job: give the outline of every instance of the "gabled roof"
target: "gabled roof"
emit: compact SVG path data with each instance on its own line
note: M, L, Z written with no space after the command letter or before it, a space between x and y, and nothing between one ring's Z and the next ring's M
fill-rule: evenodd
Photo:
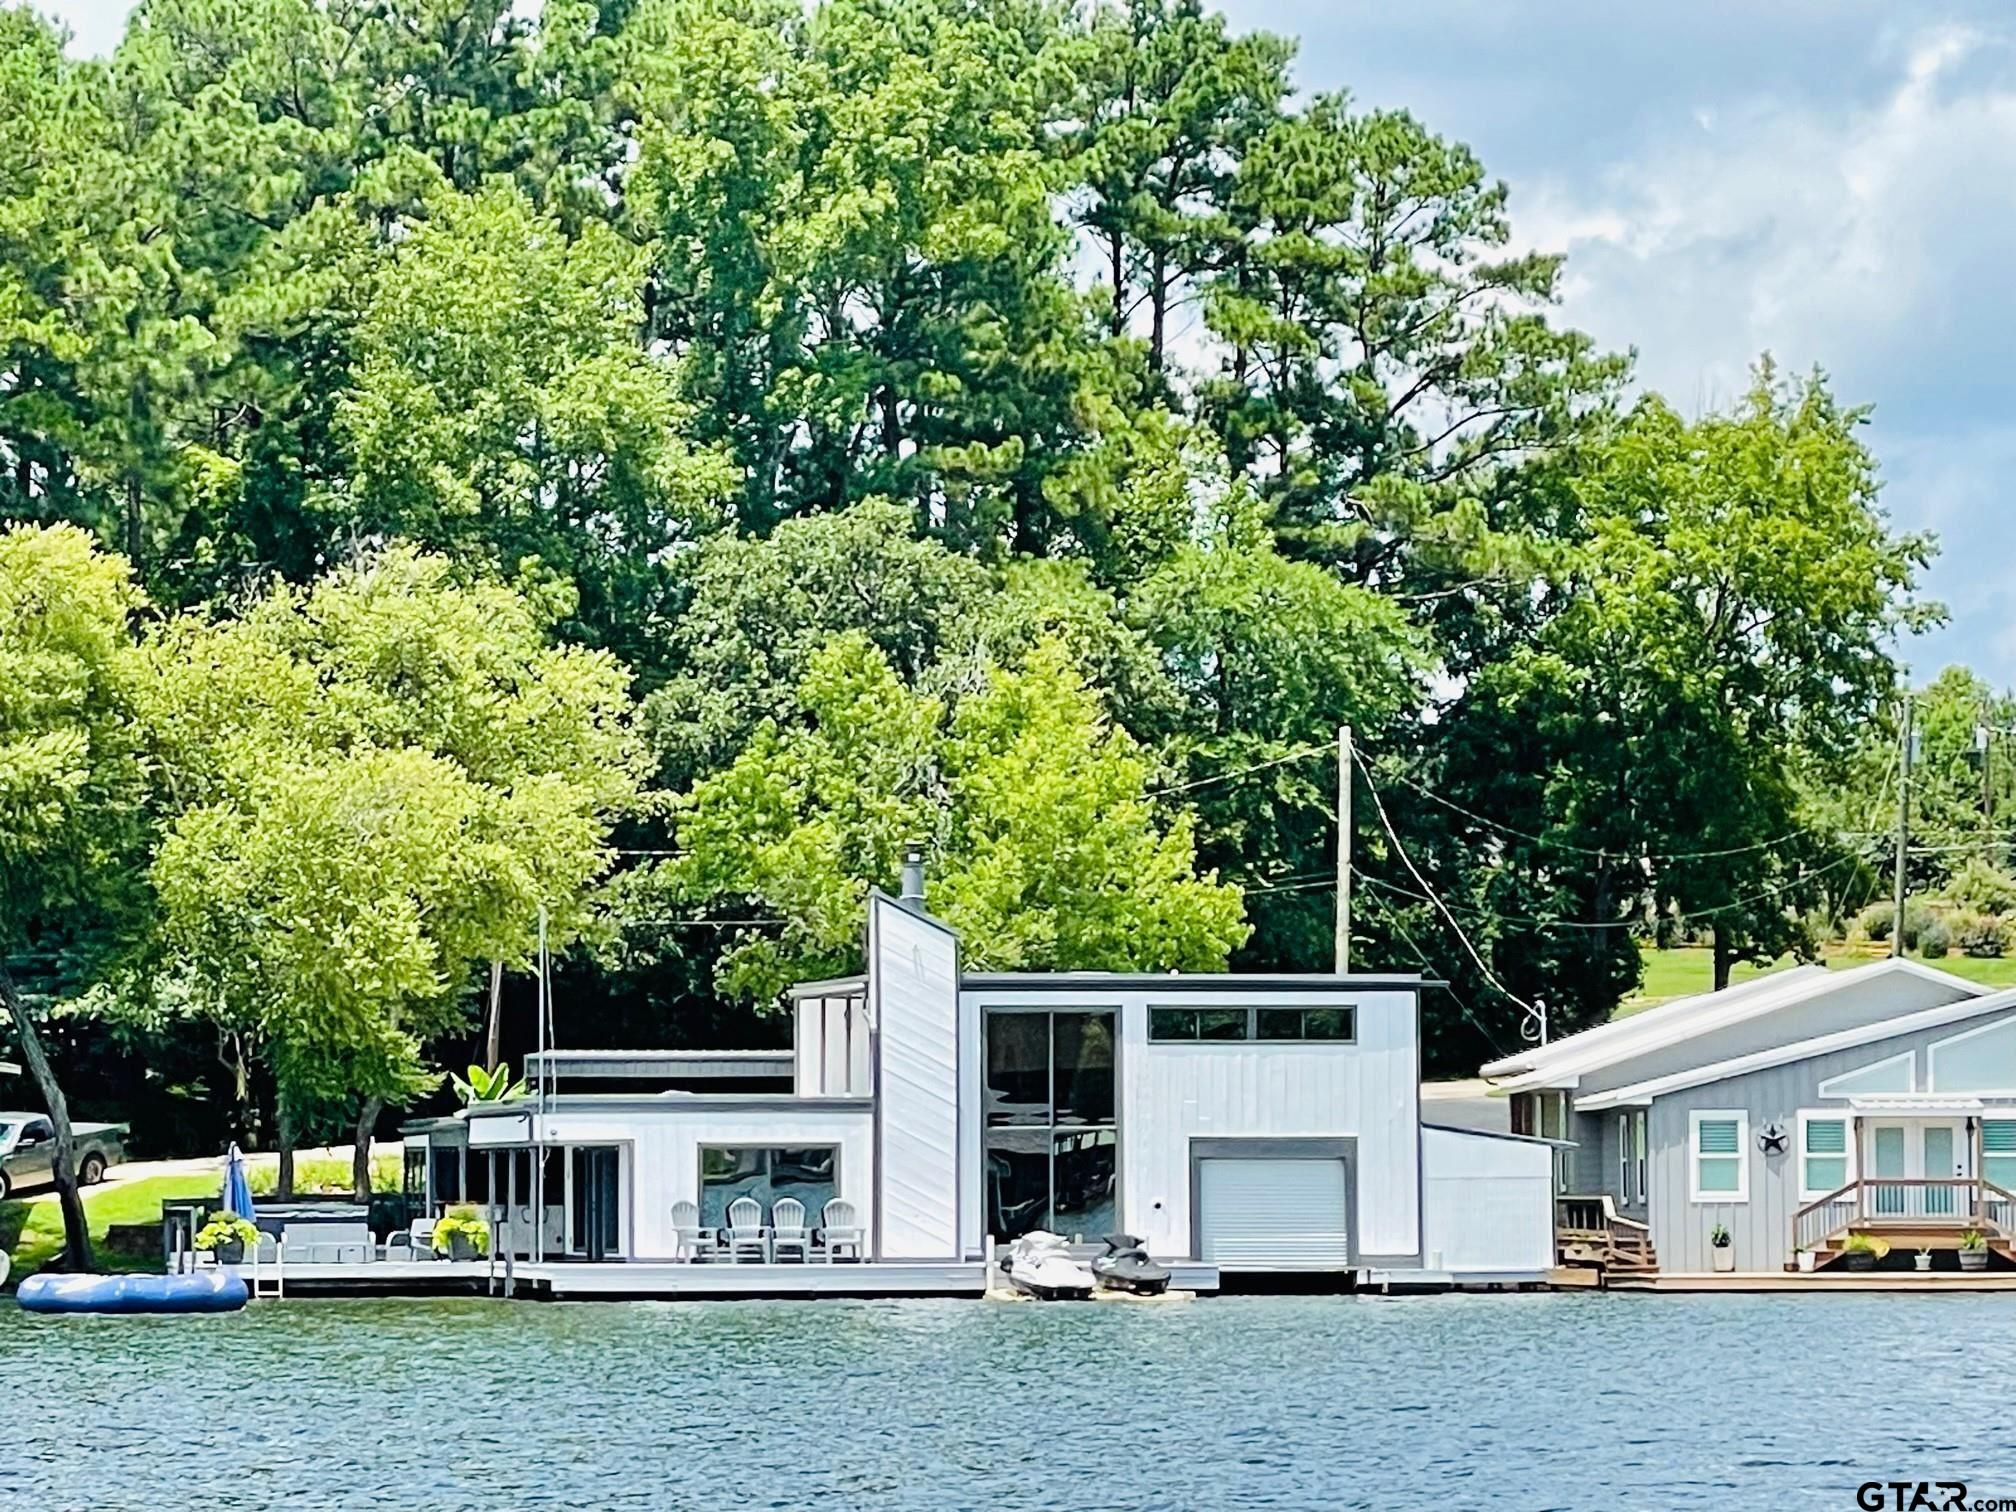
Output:
M1715 992L1675 1000L1485 1065L1482 1072L1505 1092L1544 1087L1575 1087L1583 1074L1623 1064L1638 1057L1854 985L1894 975L1910 975L1945 986L1961 998L1979 998L1987 989L1951 974L1903 958L1890 958L1840 971L1804 965Z
M1593 1094L1574 1103L1578 1112L1595 1112L1614 1107L1643 1105L1658 1096L1773 1067L2016 1008L2016 988L1990 994L1979 988L1976 995L1961 1001L1804 1040Z

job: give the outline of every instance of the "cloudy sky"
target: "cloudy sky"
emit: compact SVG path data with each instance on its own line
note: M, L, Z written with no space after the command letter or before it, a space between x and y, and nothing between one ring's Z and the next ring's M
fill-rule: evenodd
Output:
M1901 528L1935 531L1943 546L1927 586L1952 611L1950 624L1905 648L1919 675L1965 660L2001 684L2016 684L2016 586L2005 569L2016 557L2003 498L2016 469L2016 284L2004 267L2016 234L2016 9L2002 0L1690 0L1622 7L1602 0L1220 0L1237 23L1299 36L1305 90L1349 89L1363 103L1408 107L1436 130L1466 140L1511 187L1519 240L1570 255L1565 317L1612 347L1637 349L1641 381L1692 412L1740 394L1749 362L1767 349L1789 368L1825 367L1843 400L1875 406L1871 438L1885 469L1885 503ZM55 0L80 53L109 49L128 9L120 0Z

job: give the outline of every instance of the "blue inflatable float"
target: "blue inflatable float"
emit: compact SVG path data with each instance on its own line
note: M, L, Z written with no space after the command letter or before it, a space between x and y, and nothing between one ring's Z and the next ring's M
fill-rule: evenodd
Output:
M248 1300L247 1286L237 1275L220 1269L184 1275L94 1275L39 1273L22 1280L17 1291L17 1303L24 1311L53 1314L90 1313L214 1313L241 1310Z

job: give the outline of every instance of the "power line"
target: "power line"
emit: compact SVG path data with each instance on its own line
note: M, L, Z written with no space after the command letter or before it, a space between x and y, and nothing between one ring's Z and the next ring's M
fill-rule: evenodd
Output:
M1154 786L1146 790L1147 796L1164 796L1193 791L1225 782L1260 771L1305 759L1313 755L1330 753L1335 749L1331 744L1325 743L1303 748L1241 768L1180 784Z
M1593 848L1524 831L1478 813L1442 796L1420 782L1402 773L1395 773L1395 778L1431 801L1480 825L1529 842L1598 858L1625 861L1640 860L1665 862L1716 859L1771 849L1805 836L1811 832L1803 827L1772 839L1734 847L1688 852L1658 853L1635 853L1618 849Z
M1400 859L1443 916L1486 980L1502 994L1544 1026L1546 1013L1512 992L1495 974L1472 943L1453 913L1440 899L1408 855L1396 829L1387 813L1382 797L1367 765L1354 751L1353 758L1363 775L1381 822Z

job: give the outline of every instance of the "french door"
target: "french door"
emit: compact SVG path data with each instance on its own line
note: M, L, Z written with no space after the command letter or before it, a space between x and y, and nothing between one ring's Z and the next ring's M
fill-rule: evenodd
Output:
M1873 1123L1869 1130L1869 1178L1874 1184L1872 1211L1879 1216L1910 1217L1958 1217L1965 1208L1959 1187L1919 1185L1929 1181L1966 1180L1970 1175L1971 1153L1963 1125L1959 1120L1913 1120Z

